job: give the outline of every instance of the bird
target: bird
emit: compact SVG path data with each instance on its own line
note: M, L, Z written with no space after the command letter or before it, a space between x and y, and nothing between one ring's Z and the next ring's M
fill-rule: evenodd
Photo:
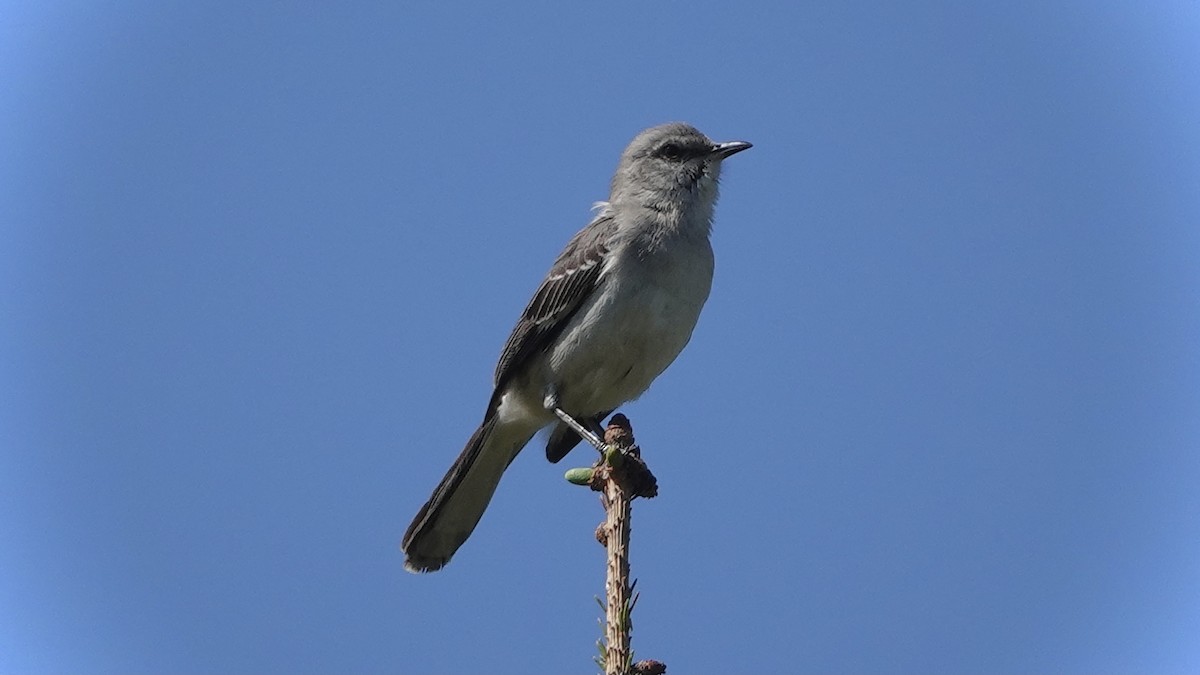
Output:
M548 461L559 462L582 438L563 419L568 418L593 431L619 406L640 397L681 352L690 339L711 288L715 260L710 240L722 161L753 146L747 141L714 142L690 124L675 122L649 128L637 134L621 154L607 201L597 203L595 217L566 244L519 318L503 348L494 374L494 387L481 423L408 528L401 543L408 572L431 572L443 568L472 533L486 509L505 470L536 433L550 426L545 450Z

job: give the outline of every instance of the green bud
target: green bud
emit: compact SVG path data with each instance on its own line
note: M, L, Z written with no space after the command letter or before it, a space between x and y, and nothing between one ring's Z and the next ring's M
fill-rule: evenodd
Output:
M567 481L577 485L583 485L585 486L590 484L594 474L594 469L590 467L580 467L571 469L565 472L565 477Z
M604 454L604 458L607 465L613 468L617 468L621 466L624 456L620 449L615 445L607 445Z

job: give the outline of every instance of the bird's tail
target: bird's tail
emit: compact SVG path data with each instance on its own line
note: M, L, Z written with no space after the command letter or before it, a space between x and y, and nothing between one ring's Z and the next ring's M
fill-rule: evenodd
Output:
M468 442L462 452L412 522L403 538L402 548L406 556L405 567L410 572L430 572L442 568L470 535L485 511L504 471L537 430L526 425L500 422L493 408Z

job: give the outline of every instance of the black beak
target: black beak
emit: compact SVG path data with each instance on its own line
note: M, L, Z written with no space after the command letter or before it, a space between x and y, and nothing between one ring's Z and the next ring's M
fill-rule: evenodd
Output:
M711 154L720 159L724 159L734 154L752 147L751 143L744 141L731 141L729 142L719 143L714 146Z

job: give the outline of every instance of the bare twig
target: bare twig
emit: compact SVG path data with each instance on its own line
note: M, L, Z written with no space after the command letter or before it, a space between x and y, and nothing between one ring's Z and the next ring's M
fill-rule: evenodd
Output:
M605 634L602 646L602 657L598 660L607 675L628 675L632 673L664 673L665 665L655 661L642 661L635 666L632 661L631 636L632 624L631 615L638 598L636 583L630 581L629 549L630 537L631 503L635 497L653 497L657 495L657 481L640 457L640 449L635 445L629 420L623 414L615 414L610 421L604 436L605 449L603 456L593 469L572 469L566 476L573 482L590 485L592 489L601 493L601 501L606 513L606 520L597 530L597 539L607 548L606 572Z

